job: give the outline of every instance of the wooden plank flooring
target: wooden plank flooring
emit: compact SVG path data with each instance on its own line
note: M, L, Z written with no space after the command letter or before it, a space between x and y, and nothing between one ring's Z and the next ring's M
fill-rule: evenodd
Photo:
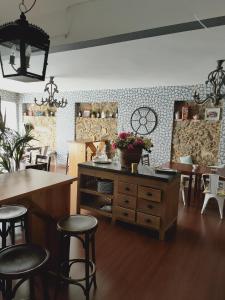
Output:
M177 229L175 233L171 232L167 237L167 241L163 242L156 240L157 234L150 234L149 231L121 223L111 224L110 221L104 218L99 218L99 226L96 237L97 255L97 280L98 288L95 293L91 292L91 299L96 300L218 300L225 300L225 221L220 221L218 211L207 211L205 216L201 216L199 209L192 207L185 209L181 203L179 210L179 217ZM71 286L67 289L61 289L57 296L57 300L81 300L85 299L81 290L79 287ZM79 255L81 249L78 242L72 242L71 247L71 255ZM25 287L17 296L16 299L20 299L27 294ZM36 300L42 300L39 294Z

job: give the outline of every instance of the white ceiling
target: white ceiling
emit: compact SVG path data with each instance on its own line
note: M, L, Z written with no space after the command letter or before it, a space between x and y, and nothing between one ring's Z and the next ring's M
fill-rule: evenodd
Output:
M138 87L146 87L162 85L178 85L199 83L205 81L208 73L216 67L216 60L225 58L225 26L215 27L215 28L199 30L115 44L65 52L50 54L46 77L53 75L60 90L68 90ZM152 0L68 0L37 0L37 4L29 16L29 20L45 28L46 32L51 32L53 43L58 45L92 38L107 36L115 34L150 28L195 20L194 14L201 19L225 15L225 0L189 0L185 1L177 0ZM0 88L20 92L30 92L43 91L45 83L21 83L0 78ZM0 23L14 19L18 16L15 0L1 0ZM68 27L65 21L68 21L66 9L70 4L76 4L69 10L72 15L72 26ZM62 37L70 27L69 39ZM24 3L32 3L28 0ZM38 63L38 57L36 57L36 63Z

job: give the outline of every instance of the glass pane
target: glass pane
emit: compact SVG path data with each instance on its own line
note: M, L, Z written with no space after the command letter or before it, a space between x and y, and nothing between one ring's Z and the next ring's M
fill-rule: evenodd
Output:
M16 130L18 129L17 122L17 108L16 103L13 102L3 101L1 103L1 110L4 117L5 112L6 110L6 126L12 129Z
M44 65L45 51L43 51L35 47L30 45L26 45L26 53L25 51L27 66L27 72L36 73L34 74L42 75Z
M3 44L5 45L0 45L0 49L3 66L4 73L5 75L16 74L17 69L20 67L20 47L18 41L14 41L12 42L8 42Z

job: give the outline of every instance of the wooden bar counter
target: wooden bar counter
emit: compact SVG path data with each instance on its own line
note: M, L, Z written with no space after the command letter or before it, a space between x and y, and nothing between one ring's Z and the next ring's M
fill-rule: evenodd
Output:
M119 220L147 228L157 230L159 234L160 239L164 239L165 233L171 226L175 224L177 220L179 192L180 176L178 173L168 174L157 173L148 167L144 166L140 167L137 173L132 173L121 168L120 164L96 164L92 162L87 162L78 165L78 183L77 212L83 209L99 213L110 218L114 221Z
M9 204L21 204L27 207L29 212L29 229L31 242L44 246L50 251L51 257L51 265L53 270L58 258L59 238L56 228L56 224L59 218L70 213L70 187L74 179L73 177L55 173L47 172L33 169L29 169L13 173L1 174L0 177L0 205ZM68 255L70 249L65 249L65 255Z

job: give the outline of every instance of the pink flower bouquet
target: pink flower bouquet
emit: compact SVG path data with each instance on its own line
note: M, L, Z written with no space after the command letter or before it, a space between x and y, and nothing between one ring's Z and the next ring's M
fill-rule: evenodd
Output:
M140 149L141 150L146 150L149 154L151 151L151 149L153 146L151 139L136 135L132 134L134 133L126 132L120 132L115 140L112 145L112 147L114 150L116 149L132 151Z

